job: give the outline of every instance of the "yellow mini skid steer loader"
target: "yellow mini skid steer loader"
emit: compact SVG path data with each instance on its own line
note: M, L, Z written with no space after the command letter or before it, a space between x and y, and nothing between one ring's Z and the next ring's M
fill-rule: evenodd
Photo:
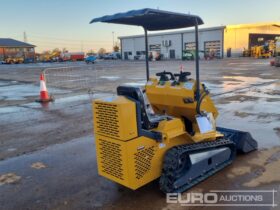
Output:
M237 152L246 153L257 149L257 143L248 132L216 127L215 120L218 116L218 112L205 85L200 83L199 76L199 68L198 25L204 24L199 16L150 9L142 9L94 19L89 23L102 22L142 26L145 32L146 64L147 83L144 88L129 86L118 86L116 96L93 100L94 130L97 154L98 171L100 175L134 190L149 183L159 177L160 190L166 193L175 192L183 192L232 163ZM166 30L187 27L195 27L196 57L196 80L189 78L190 72L180 72L176 74L165 71L157 73L155 78L150 78L149 73L148 48L148 38L147 31Z

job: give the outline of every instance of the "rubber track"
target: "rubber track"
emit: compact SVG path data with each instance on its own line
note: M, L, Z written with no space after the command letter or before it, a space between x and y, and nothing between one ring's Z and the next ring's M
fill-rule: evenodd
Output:
M200 143L188 144L184 145L176 146L167 151L166 156L165 154L164 164L161 177L160 178L160 187L163 192L168 193L178 193L183 192L189 189L193 186L204 180L220 170L233 162L236 152L235 144L231 140L225 139L221 139L214 141L209 141ZM222 147L231 147L232 154L230 159L222 164L214 168L208 172L199 177L195 179L190 183L187 183L184 185L171 191L165 189L171 189L167 186L163 186L169 182L173 182L170 180L175 180L179 179L175 176L179 173L176 172L177 168L178 160L182 154L187 153L199 152Z

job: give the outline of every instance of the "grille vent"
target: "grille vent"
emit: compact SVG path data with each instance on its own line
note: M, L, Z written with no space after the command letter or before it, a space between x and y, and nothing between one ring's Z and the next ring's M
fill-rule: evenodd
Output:
M95 113L97 121L96 124L97 133L101 134L115 138L119 138L120 137L119 130L119 125L118 116L117 105L104 103L96 103L96 105L95 109L96 109Z
M100 139L99 146L100 144L100 152L101 164L102 172L106 173L117 178L121 180L124 180L122 156L121 145L115 143Z
M141 179L151 168L151 162L153 157L154 157L155 152L155 148L154 146L142 150L134 154L135 166L135 173L136 179Z

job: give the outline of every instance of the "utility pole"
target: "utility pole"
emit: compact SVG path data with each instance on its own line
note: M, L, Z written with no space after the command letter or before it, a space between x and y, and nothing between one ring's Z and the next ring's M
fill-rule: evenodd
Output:
M24 31L23 36L23 40L26 44L27 42L27 36L25 31ZM25 61L26 55L25 50L23 52L22 50L23 57ZM35 53L34 55L34 60L35 58Z
M27 36L25 31L24 30L23 37L23 41L26 42L27 42Z
M115 45L114 40L114 30L112 33L113 46L113 50Z

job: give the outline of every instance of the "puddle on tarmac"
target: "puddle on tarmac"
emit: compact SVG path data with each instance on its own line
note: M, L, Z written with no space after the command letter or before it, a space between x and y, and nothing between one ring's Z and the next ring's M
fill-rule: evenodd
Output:
M280 83L274 83L265 86L261 86L250 88L250 91L242 92L242 94L248 95L250 94L252 96L264 97L272 99L280 99Z
M16 112L21 112L26 110L26 108L22 107L12 106L8 106L6 107L0 107L0 113L2 116L2 118L4 114L8 114Z
M38 96L40 90L39 85L29 84L12 84L14 85L10 85L2 86L0 90L0 98L3 100L8 100L6 101L15 100L25 100L27 97ZM69 93L72 91L65 90L61 90L56 88L52 88L52 93L55 94L60 94Z
M144 77L126 77L126 79L135 80L141 80L141 81L145 79Z
M258 84L266 82L271 82L276 80L272 79L264 79L257 77L253 77L237 76L223 76L223 77L225 80L230 79L236 80L248 83L249 84Z
M278 129L280 120L280 109L279 105L280 95L280 82L274 82L276 83L264 85L251 87L247 89L225 94L215 97L216 105L221 115L218 118L218 125L225 127L236 129L249 131L252 135L258 142L260 148L268 148L280 145L280 138ZM252 83L263 82L258 78L253 78L249 80L254 82ZM238 77L238 79L244 79L239 77Z
M223 97L220 97L219 102L223 104L229 103L232 102L237 101L241 102L250 100L251 101L258 101L258 99L264 98L268 102L279 102L280 98L280 82L276 82L276 83L258 86L254 86L247 89L236 90L234 93L228 93L223 95Z
M228 92L247 87L248 85L243 84L245 83L229 81L225 81L221 84L215 84L207 82L203 82L210 91L210 93L215 95L216 94L221 94L225 92Z
M242 68L234 67L229 69L228 66L227 68L223 68L223 70L233 71L237 70L238 71L245 71L250 69L247 68ZM241 74L243 73L231 72L231 74Z
M251 101L247 100L242 102L238 101L231 102L226 104L218 104L216 105L220 113L217 121L218 125L222 127L226 127L234 129L242 130L250 132L253 137L258 141L260 148L268 148L280 145L280 138L277 129L279 127L280 117L280 111L279 102L267 102L265 98L261 98L256 101Z
M224 78L222 82L218 81L208 82L210 81L203 82L213 95L218 94L234 91L239 89L243 89L249 87L253 85L259 85L265 83L273 82L276 81L274 82L278 81L274 79L264 79L257 77L253 77L235 76L226 76L222 77ZM273 83L272 86L275 86ZM275 83L276 85L278 84L276 83Z
M121 78L118 76L101 76L98 78L105 79L106 79L110 81L116 81Z
M90 95L88 94L84 94L82 95L78 95L66 97L56 99L54 103L59 103L72 102L79 101L88 100L90 99Z
M94 93L92 94L88 94L78 95L66 97L61 98L57 99L54 103L58 103L73 102L77 101L90 100L94 99L101 98L108 96L112 95L111 94L105 93Z
M252 62L248 63L244 62L233 62L227 64L229 65L235 65L244 66L259 65L269 65L269 64L266 60L263 62Z
M16 81L1 81L0 79L0 87L7 86L9 85L19 83Z
M35 102L29 103L19 106L12 106L0 107L0 113L3 117L4 114L10 115L9 114L21 112L22 113L26 112L26 113L30 111L29 108L53 108L57 109L61 107L61 106L65 106L66 103L69 103L83 101L89 101L94 99L101 98L109 96L113 95L112 94L106 93L95 93L93 94L87 94L71 96L56 99L55 101L50 103L44 104L39 103ZM34 111L33 109L33 114L31 115L35 115Z
M133 86L142 87L146 85L146 80L142 80L144 81L133 82L125 83L122 85Z
M13 85L9 86L1 87L0 92L0 96L4 96L5 98L5 100L24 100L26 96L27 97L38 95L39 89L35 85L31 84L22 84L18 85Z
M16 148L10 148L6 150L9 152L13 152L17 150Z

